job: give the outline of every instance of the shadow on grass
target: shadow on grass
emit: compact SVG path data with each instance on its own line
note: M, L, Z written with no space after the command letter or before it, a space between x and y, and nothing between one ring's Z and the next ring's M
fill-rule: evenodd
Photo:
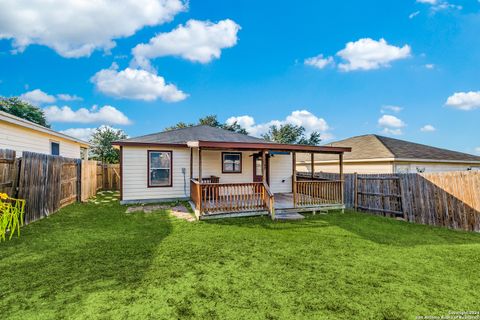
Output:
M0 315L10 305L25 310L32 304L44 303L58 306L56 312L61 312L64 303L77 303L90 293L102 290L133 290L142 285L142 281L154 258L158 245L173 231L167 212L161 212L146 214L125 214L125 208L116 204L110 205L76 204L65 208L53 216L25 227L22 237L11 242L1 244L0 261L0 268L2 275L0 279ZM4 283L8 279L16 279L14 283Z
M330 227L338 227L346 231L362 238L379 244L406 247L410 247L420 245L456 245L480 243L480 234L468 232L450 230L445 228L420 225L364 213L360 213L347 210L344 214L337 211L333 211L326 214L305 214L306 219L297 221L272 221L269 217L235 218L228 219L208 220L203 222L213 225L246 228L261 228L269 230L290 230L301 229L322 230Z
M337 226L362 238L380 244L407 247L422 245L453 245L476 244L480 243L480 234L469 232L452 230L441 227L436 227L411 223L400 221L390 218L382 217L367 213L361 213L347 210L344 214L340 213L336 213L320 216L319 219L333 225Z
M332 226L326 221L320 220L317 215L303 220L289 221L272 221L270 217L266 216L258 217L234 218L205 220L202 222L212 225L233 227L242 228L264 229L272 231L299 230L311 229L311 230L328 228Z

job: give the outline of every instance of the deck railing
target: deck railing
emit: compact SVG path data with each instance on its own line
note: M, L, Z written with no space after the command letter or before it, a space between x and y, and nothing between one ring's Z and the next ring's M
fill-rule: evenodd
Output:
M268 187L261 182L243 183L200 183L196 180L192 179L190 184L191 192L191 198L195 205L196 210L202 215L223 213L242 212L267 210L271 213L274 209L274 198Z
M343 204L343 181L339 180L333 180L331 181L296 181L296 194L294 198L295 204L297 206L313 206L325 204Z

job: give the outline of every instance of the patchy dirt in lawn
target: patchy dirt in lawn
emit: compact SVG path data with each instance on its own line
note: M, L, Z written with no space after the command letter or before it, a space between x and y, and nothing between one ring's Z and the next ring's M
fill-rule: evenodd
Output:
M128 207L125 213L139 213L137 212L150 213L162 210L169 210L172 215L177 218L185 220L191 222L196 221L195 217L193 216L185 206L180 204L173 207L166 205L144 205L132 206Z

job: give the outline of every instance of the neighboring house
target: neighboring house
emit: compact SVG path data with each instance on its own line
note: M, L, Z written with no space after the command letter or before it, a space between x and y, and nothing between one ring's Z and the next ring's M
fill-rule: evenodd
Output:
M345 173L361 173L365 174L370 173L374 174L393 173L441 172L454 171L476 170L480 169L480 157L459 152L434 147L386 137L371 134L367 135L359 136L328 144L330 146L340 147L347 146L352 148L352 153L345 154L344 163L344 167ZM315 172L336 172L338 165L338 160L334 157L326 155L316 155L314 160L315 166ZM298 171L311 172L311 159L308 157L302 157L297 164Z
M339 156L351 149L345 148L280 144L245 135L207 126L196 126L116 141L112 144L121 147L121 203L142 202L151 202L182 199L193 200L197 215L202 217L225 214L236 214L243 215L271 213L276 209L304 208L342 207L341 182L333 182L329 188L335 189L327 196L323 197L320 191L314 196L302 191L306 183L296 181L296 167L294 158L297 152L320 153L327 152Z
M18 157L21 157L23 151L27 151L53 155L58 155L71 158L82 158L87 157L88 153L89 143L67 135L63 134L21 118L15 116L5 112L0 111L0 148L15 150Z

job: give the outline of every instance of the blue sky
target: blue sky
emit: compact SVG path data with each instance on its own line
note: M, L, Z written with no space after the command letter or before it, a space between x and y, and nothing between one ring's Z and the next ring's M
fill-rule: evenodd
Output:
M0 94L6 96L20 95L45 109L54 129L84 137L95 127L105 124L124 129L130 137L155 132L179 121L192 122L202 116L215 113L222 121L237 119L253 134L262 134L271 123L301 123L309 130L321 131L325 141L369 133L376 133L471 153L479 152L480 80L480 4L479 0L315 1L275 1L191 0L187 5L179 0L105 0L102 5L82 5L81 1L53 1L41 6L32 1L5 0L0 3Z

